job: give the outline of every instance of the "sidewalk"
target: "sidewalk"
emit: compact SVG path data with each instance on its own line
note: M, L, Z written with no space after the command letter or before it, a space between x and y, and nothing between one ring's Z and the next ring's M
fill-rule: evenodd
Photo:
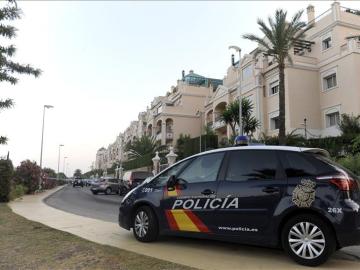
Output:
M109 245L142 254L177 263L201 269L227 269L231 270L238 269L306 269L306 267L299 266L288 258L282 251L255 247L211 241L193 239L173 238L165 238L155 243L141 243L136 241L131 232L121 229L117 224L84 217L68 213L51 207L43 203L43 199L61 188L35 195L26 196L21 200L9 203L9 205L14 212L28 219L39 222L53 228L68 232L97 243ZM360 263L342 260L335 260L333 259L321 267L317 267L317 269L359 269Z

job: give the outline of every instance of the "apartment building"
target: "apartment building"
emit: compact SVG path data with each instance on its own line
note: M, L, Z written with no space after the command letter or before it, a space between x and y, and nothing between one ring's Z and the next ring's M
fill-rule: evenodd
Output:
M106 148L102 147L97 151L96 156L95 165L95 169L100 169L104 170L112 167L114 163L118 163L123 159L125 154L124 151L124 134L120 133L117 137L115 141Z
M360 12L340 6L340 2L334 2L329 10L317 17L313 6L307 8L308 23L313 26L307 33L305 39L297 41L291 52L293 63L287 63L285 71L286 105L286 131L304 134L304 126L306 125L308 137L315 136L335 136L341 134L337 127L341 113L360 114L360 78L357 74L360 67ZM272 58L261 55L254 57L254 51L239 58L236 63L232 56L232 64L228 69L224 81L206 101L205 108L205 123L214 129L220 138L230 137L230 130L220 118L220 114L230 102L238 98L240 91L242 98L249 98L255 106L253 114L261 121L261 128L256 132L257 137L262 131L268 135L276 135L278 131L278 125L279 105L278 101L279 79L277 65Z
M159 144L164 145L174 146L180 134L187 134L193 137L199 136L203 123L201 116L204 110L205 99L222 83L222 80L205 77L197 74L190 70L186 76L184 70L182 73L182 79L177 81L176 86L171 87L171 90L165 96L157 97L151 102L151 106L147 111L147 122L146 134L153 137Z

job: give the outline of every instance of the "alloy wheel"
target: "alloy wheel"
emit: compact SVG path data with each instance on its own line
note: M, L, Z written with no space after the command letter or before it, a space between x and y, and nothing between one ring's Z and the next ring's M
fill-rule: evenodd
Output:
M149 220L148 215L143 211L139 211L141 212L138 212L135 218L134 228L136 233L138 237L142 238L145 237L148 231L149 227Z
M310 222L300 222L291 227L288 236L288 241L291 248L294 253L298 256L304 259L314 259L320 256L323 252L325 248L326 243L324 234L319 227L314 224Z

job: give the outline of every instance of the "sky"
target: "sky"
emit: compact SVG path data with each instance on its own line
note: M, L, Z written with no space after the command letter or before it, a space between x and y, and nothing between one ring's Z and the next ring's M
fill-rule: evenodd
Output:
M19 83L14 86L3 82L0 87L0 99L11 98L16 102L14 108L0 112L0 135L7 136L9 140L7 145L0 145L0 157L9 153L15 167L28 158L39 163L40 153L43 106L47 103L55 108L46 110L44 139L43 166L57 170L59 144L63 144L60 155L60 170L70 175L77 168L88 172L98 149L115 141L117 135L125 130L132 120L137 120L138 113L145 110L155 96L164 95L181 77L181 70L192 71L208 77L223 79L230 64L231 51L227 48L231 45L241 46L243 53L250 53L257 45L244 39L240 36L246 33L260 34L256 21L258 17L267 19L278 8L285 8L291 16L299 9L305 9L310 4L314 5L316 17L331 7L331 1L302 1L286 2L263 1L195 2L191 1L171 2L73 1L17 1L23 12L22 18L12 24L18 29L17 37L10 42L17 46L17 53L13 60L40 68L43 72L39 78L19 75ZM341 1L342 6L360 9L360 2L350 1ZM1 39L0 44L9 43ZM64 166L64 156L68 157ZM306 20L306 11L303 19Z

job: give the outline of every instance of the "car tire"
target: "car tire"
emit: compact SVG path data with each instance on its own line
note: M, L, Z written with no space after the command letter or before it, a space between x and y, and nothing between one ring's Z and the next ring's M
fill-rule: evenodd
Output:
M282 245L286 253L296 262L302 265L309 266L317 266L326 262L336 248L336 242L332 228L327 223L317 216L310 214L303 214L294 217L287 221L282 230L281 241L282 239Z
M133 219L133 233L136 239L141 242L151 242L155 241L158 237L159 231L157 218L156 218L155 214L151 208L147 206L143 206L138 208L135 212Z
M106 188L105 193L106 195L110 195L112 192L111 188L107 187L109 188Z

